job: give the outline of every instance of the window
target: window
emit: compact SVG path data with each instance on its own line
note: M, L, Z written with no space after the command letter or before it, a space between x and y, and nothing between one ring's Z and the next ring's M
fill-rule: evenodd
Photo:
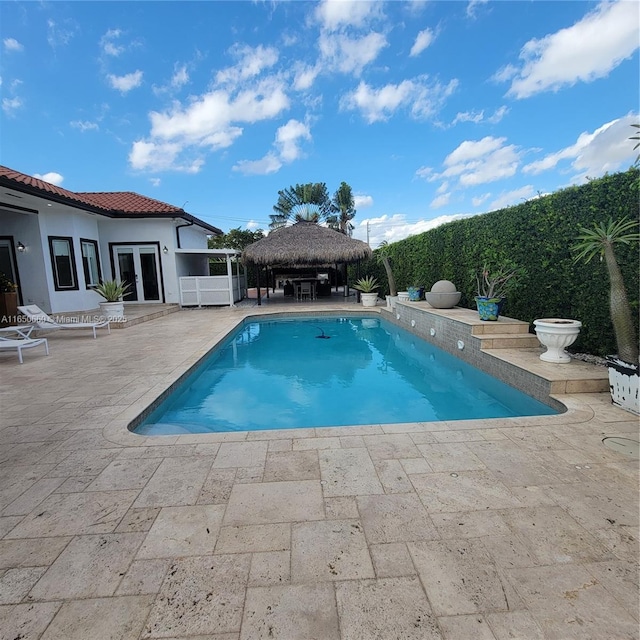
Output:
M56 290L78 290L78 286L72 237L54 237L50 236L49 241L53 272L54 284Z
M91 288L94 286L99 284L101 279L101 274L98 256L98 248L97 241L93 240L82 239L80 240L85 281L86 288Z

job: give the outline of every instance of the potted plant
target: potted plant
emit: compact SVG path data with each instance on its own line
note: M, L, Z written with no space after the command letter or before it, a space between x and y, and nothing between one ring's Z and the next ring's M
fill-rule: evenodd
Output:
M106 302L100 302L100 307L102 311L110 321L122 321L124 314L124 304L122 300L123 295L127 292L130 287L130 283L125 283L115 280L103 281L94 287L94 291L104 298Z
M377 279L371 275L358 279L353 286L353 288L361 292L362 307L375 307L377 300L377 291L379 287Z
M418 284L408 287L409 301L421 301L424 290L424 287Z
M500 313L502 304L507 292L512 285L519 274L519 268L498 268L491 271L486 264L479 273L476 273L477 293L475 299L480 318L482 320L493 321L497 321Z
M640 414L638 402L639 380L639 350L627 293L621 272L616 257L614 247L620 244L628 245L637 244L640 238L637 227L639 223L626 217L616 221L610 218L606 223L594 223L592 228L580 227L576 242L572 248L576 253L575 261L584 260L587 264L596 254L603 258L607 267L610 286L610 311L617 347L617 354L607 357L611 395L613 403L635 414Z
M17 294L17 284L0 271L0 325L14 325L18 324L17 319L17 307L18 303Z
M395 309L396 303L398 298L398 294L395 279L390 262L390 258L388 252L388 243L385 239L380 245L378 252L379 259L382 263L385 270L388 282L389 294L386 298L387 304L387 308L391 310Z

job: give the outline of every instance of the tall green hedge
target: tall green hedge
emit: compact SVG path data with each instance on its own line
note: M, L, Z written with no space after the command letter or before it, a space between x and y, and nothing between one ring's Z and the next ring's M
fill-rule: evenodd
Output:
M460 305L475 309L476 284L474 275L485 262L522 267L525 273L507 299L504 314L531 323L538 317L560 317L579 319L583 324L582 332L571 350L601 355L615 354L616 346L609 314L609 284L605 262L575 263L570 249L581 226L591 227L593 223L628 216L637 220L640 214L640 172L636 167L624 172L605 176L578 187L572 187L504 209L448 223L432 230L392 244L388 248L398 289L403 290L412 285L424 286L427 292L438 279L452 280L463 294ZM638 328L639 270L638 246L617 248L617 256L624 278ZM383 283L387 283L384 269L379 261L373 260L361 265L360 274L373 274Z

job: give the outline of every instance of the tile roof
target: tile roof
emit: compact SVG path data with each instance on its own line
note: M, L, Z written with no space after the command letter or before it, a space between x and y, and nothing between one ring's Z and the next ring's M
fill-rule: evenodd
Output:
M222 234L222 230L187 213L181 208L132 192L73 192L42 180L0 165L0 184L42 197L69 203L73 206L79 206L112 217L130 217L138 215L142 217L178 217L188 220L201 227L217 234Z
M126 213L152 213L156 214L161 213L176 214L185 213L181 208L132 192L81 192L76 195L93 204L114 211Z

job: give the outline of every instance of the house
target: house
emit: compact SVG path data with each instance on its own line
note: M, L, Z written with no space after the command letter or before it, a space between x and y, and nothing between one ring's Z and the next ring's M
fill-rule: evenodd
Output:
M219 275L227 292L214 304L232 304L242 296L238 278L232 277L230 259L239 252L231 250L207 250L207 236L223 234L221 230L172 205L131 192L73 192L0 165L0 272L18 284L19 304L36 304L46 312L59 313L97 309L102 299L92 288L101 281L115 279L130 283L131 287L124 299L125 303L180 303L181 278L192 276L209 276L209 257L226 257L228 278Z

